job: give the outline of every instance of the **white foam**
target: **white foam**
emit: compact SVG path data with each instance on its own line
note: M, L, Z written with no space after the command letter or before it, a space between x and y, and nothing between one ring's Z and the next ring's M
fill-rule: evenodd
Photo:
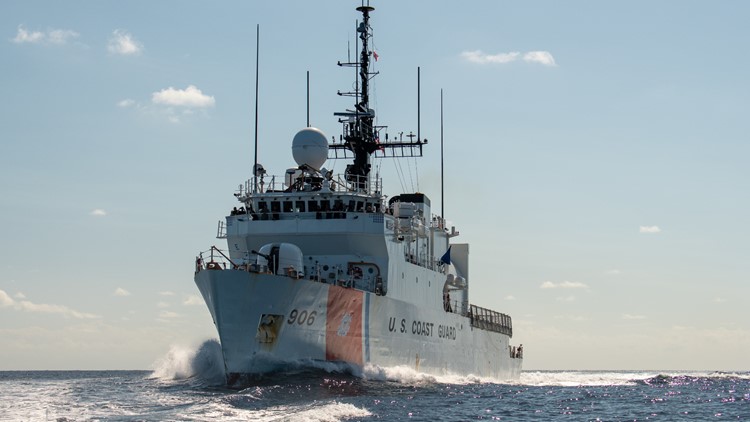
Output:
M659 375L659 372L629 372L595 371L590 372L584 371L523 371L519 380L511 383L515 385L538 386L595 386L618 385L635 385L637 380L644 380Z
M406 366L382 367L376 365L368 364L364 367L363 378L367 379L385 381L391 381L411 385L422 385L438 383L441 384L464 384L487 383L498 383L502 381L493 378L483 377L472 375L455 375L451 374L439 375L435 375L418 372L411 368Z
M154 371L152 376L163 380L182 380L194 378L213 384L220 384L224 383L223 359L219 342L212 338L194 347L179 345L172 345L166 355L154 363Z
M288 405L276 406L260 409L243 409L232 407L226 404L214 402L208 403L201 409L197 408L191 409L189 414L178 415L186 419L192 418L199 413L206 420L221 420L227 422L252 420L261 422L282 421L291 420L305 422L337 422L350 419L367 417L373 414L366 409L358 407L352 404L334 401L330 402L315 402L303 405Z
M750 379L749 373L701 371L523 371L519 380L510 384L534 386L597 386L620 385L634 385L640 381L648 380L657 376L674 377L717 378L731 378Z

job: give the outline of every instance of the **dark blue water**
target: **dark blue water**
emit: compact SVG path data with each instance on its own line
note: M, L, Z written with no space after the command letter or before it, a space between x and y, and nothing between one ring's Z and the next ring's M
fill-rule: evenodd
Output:
M672 372L590 372L526 371L516 383L501 383L470 377L451 377L437 378L421 375L404 368L371 368L358 376L333 372L336 367L308 369L296 366L286 372L256 379L244 389L227 389L221 385L216 363L197 353L173 354L154 371L22 371L0 372L0 421L164 421L249 421L372 421L376 420L453 421L484 420L526 421L561 420L579 421L594 420L619 421L750 420L750 373Z

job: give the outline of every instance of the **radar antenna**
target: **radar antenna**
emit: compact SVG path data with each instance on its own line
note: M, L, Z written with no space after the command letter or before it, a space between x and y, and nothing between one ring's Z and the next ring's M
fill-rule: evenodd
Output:
M355 9L362 13L362 21L356 29L362 46L358 62L338 62L338 66L354 67L358 68L356 84L358 90L354 92L337 92L341 96L356 97L354 110L333 113L343 125L341 143L334 142L329 145L329 158L333 159L348 158L353 158L353 163L348 165L345 173L347 181L355 184L361 189L366 190L369 185L369 174L371 169L370 156L374 154L381 157L415 157L422 156L422 147L428 140L410 138L409 142L404 142L400 139L396 142L389 142L387 133L385 133L385 141L381 141L380 132L388 127L374 125L375 111L369 107L369 82L379 72L371 72L369 68L372 53L369 48L369 42L372 37L372 29L369 24L370 13L376 9L363 1L363 5Z

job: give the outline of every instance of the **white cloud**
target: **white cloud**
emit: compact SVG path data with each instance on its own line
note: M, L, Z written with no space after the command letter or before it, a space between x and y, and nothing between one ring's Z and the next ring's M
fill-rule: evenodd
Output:
M108 51L113 54L126 55L137 55L141 53L143 49L142 44L135 40L130 33L118 29L112 32L113 34L108 43Z
M476 50L472 51L465 51L461 53L461 57L470 62L479 64L498 63L509 63L517 60L521 53L517 52L503 53L494 54L494 55L485 53L480 50Z
M66 44L69 39L76 38L80 35L76 32L71 30L49 30L47 37L50 43L57 44Z
M129 296L132 294L130 292L120 287L119 287L114 291L114 295L122 297Z
M159 301L156 306L159 308L166 308L170 306L170 304L166 302L162 301Z
M61 305L45 304L36 304L26 300L16 301L9 296L5 291L0 290L0 307L11 307L17 310L29 312L59 314L65 317L71 317L79 319L87 319L100 318L96 315L77 311Z
M532 51L524 54L523 60L530 63L538 63L543 65L552 67L557 66L553 57L549 52L545 51Z
M162 318L168 318L170 319L175 318L179 318L181 315L175 312L163 310L159 313L159 317Z
M719 297L715 297L712 301L714 303L723 303L727 302L727 300L723 298Z
M550 281L546 281L540 285L540 289L553 289L558 288L567 289L586 288L588 287L585 283L576 282L564 281L560 283L555 283Z
M198 305L202 305L203 301L201 297L197 295L190 295L183 301L183 305L190 306Z
M15 295L16 298L20 299L24 299L26 298L25 294L21 292L17 292Z
M190 107L212 107L215 105L215 101L214 97L203 94L202 91L193 85L189 85L186 89L182 90L171 87L152 93L152 101L157 104L161 104L173 106Z
M15 302L4 290L0 290L0 307L4 307L13 306Z
M575 301L575 296L571 295L568 296L561 297L557 297L556 299L557 301L566 302L570 302Z
M38 31L29 31L19 24L16 36L14 37L12 41L19 44L24 43L30 43L35 44L40 43L55 44L59 45L66 44L70 40L79 36L77 32L71 30L57 29L50 29L46 32Z
M553 318L561 320L578 321L586 321L589 319L585 317L578 315L558 315Z
M642 315L623 314L622 317L622 319L629 320L642 320L646 319L646 317Z
M118 107L125 108L135 105L135 101L131 99L126 99L119 101L117 104Z
M548 51L532 51L524 53L518 52L514 52L491 54L485 53L480 50L475 50L471 51L463 51L460 55L463 59L469 62L479 64L504 64L513 62L521 59L528 63L536 63L552 67L557 66L554 57Z
M43 41L45 37L44 33L37 31L27 31L23 26L19 25L16 37L13 40L13 42L18 43L38 43Z
M641 233L657 233L661 232L661 229L657 226L640 226L639 231Z
M606 273L608 275L620 275L621 273L622 272L618 269L607 270Z
M105 210L101 209L95 209L90 212L91 217L92 216L99 217L107 216L107 212Z
M174 292L168 291L162 291L158 293L158 294L162 296L174 296L175 294Z
M505 297L505 300L511 301L516 300L516 297L512 295L509 295Z

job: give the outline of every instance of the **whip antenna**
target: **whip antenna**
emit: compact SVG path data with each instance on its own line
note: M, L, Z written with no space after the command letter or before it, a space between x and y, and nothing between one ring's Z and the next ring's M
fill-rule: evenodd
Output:
M258 161L258 103L259 81L259 24L257 24L256 29L256 68L255 91L255 123L254 146L254 155L253 178L254 181L253 186L253 193L257 193Z

